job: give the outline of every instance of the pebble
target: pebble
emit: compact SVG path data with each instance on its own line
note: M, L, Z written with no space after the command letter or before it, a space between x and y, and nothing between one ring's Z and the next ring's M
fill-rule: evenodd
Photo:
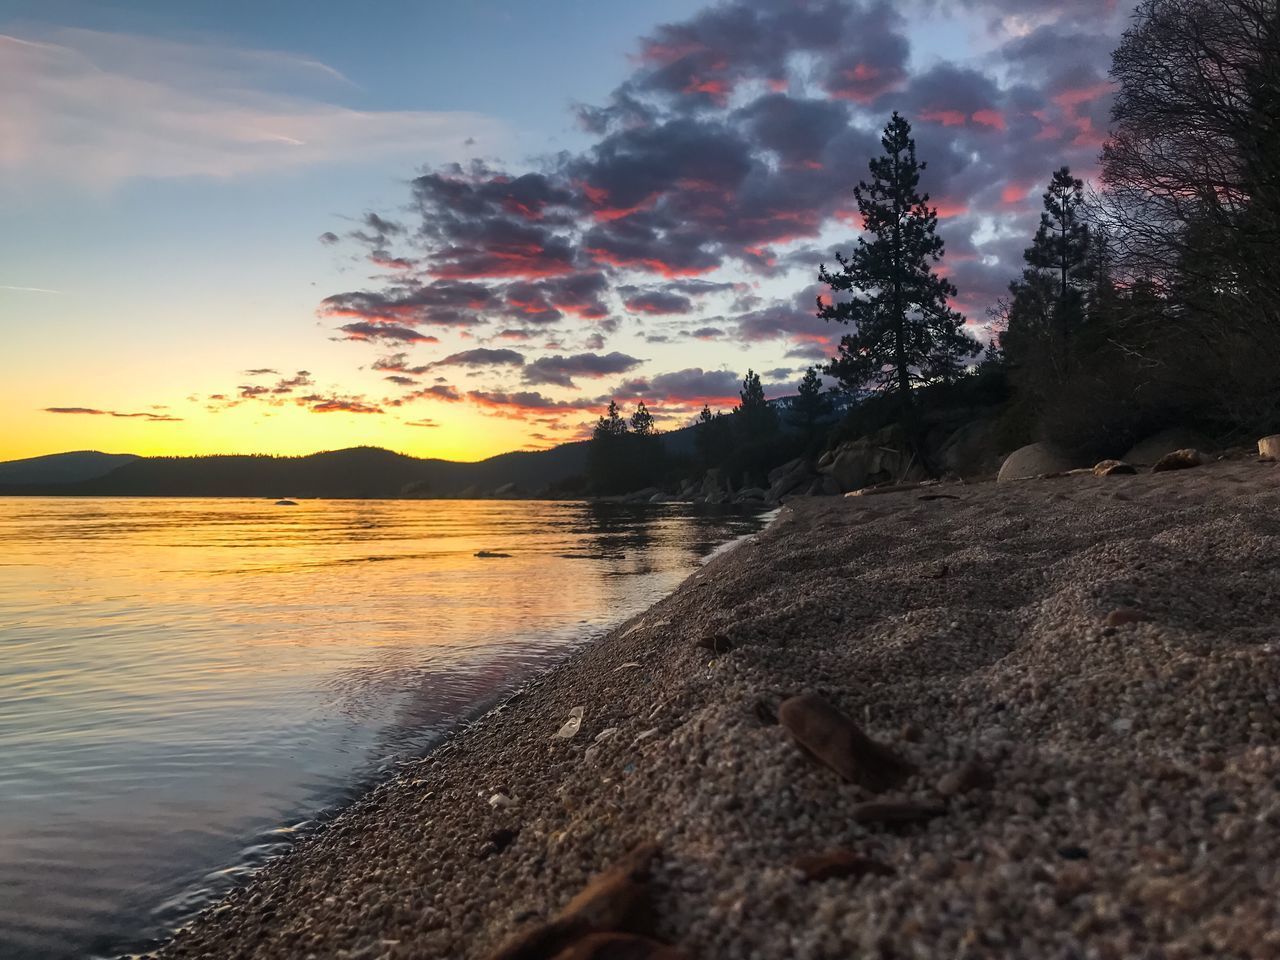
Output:
M881 792L899 786L914 770L913 766L890 748L867 737L853 721L817 694L805 694L785 700L778 709L778 720L805 751L846 779L872 792Z

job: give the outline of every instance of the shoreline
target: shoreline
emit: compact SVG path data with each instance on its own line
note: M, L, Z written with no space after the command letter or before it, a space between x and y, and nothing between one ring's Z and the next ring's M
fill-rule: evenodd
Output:
M928 956L1196 955L1275 956L1280 912L1264 892L1280 884L1280 809L1270 784L1280 773L1280 661L1273 610L1280 609L1280 472L1253 462L1231 462L1170 474L950 486L874 497L793 501L761 531L710 560L662 601L575 652L386 780L149 955L164 957L486 957L512 935L548 920L596 873L641 841L657 841L652 934L696 957L905 956L925 942ZM786 695L816 691L918 770L889 795L877 796L810 762L768 714ZM799 858L850 849L885 873L808 882ZM857 819L873 798L945 805L929 822L889 827ZM954 791L956 772L975 762L990 771L991 785ZM580 705L582 729L566 739L553 736Z

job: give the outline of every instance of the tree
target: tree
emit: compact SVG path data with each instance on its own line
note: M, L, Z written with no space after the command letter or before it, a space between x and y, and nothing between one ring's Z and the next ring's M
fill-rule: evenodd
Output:
M798 386L797 397L792 406L792 420L804 433L807 439L812 439L818 421L830 411L830 401L822 390L822 381L815 367L809 366Z
M712 464L715 445L714 428L714 417L707 403L705 404L695 423L695 446L704 469L709 469Z
M821 264L819 280L830 286L833 294L852 293L848 300L826 302L818 297L818 317L828 321L854 325L854 331L841 337L838 355L826 368L850 390L869 388L896 392L903 422L918 451L920 447L912 390L915 383L937 378L939 369L950 368L981 350L979 343L963 333L964 318L946 305L957 289L932 269L944 254L944 243L936 233L937 211L928 207L929 196L918 191L919 174L927 165L917 160L909 123L895 112L880 138L885 154L870 161L871 182L862 181L853 190L865 228L849 258L836 253L841 271L830 272Z
M1014 367L1026 372L1023 383L1032 393L1051 388L1068 376L1072 362L1073 338L1084 321L1087 283L1094 269L1097 253L1084 212L1083 184L1065 166L1054 172L1043 198L1044 211L1031 245L1023 252L1027 266L1020 279L1010 284L1010 298L1007 304L1008 327L1001 344Z
M647 409L643 401L639 401L636 410L630 418L630 424L633 434L639 437L652 437L657 435L654 419Z
M1146 278L1166 287L1186 276L1198 290L1212 292L1200 306L1207 313L1233 324L1243 308L1273 329L1280 324L1280 76L1280 10L1274 0L1142 0L1113 57L1111 76L1118 86L1112 109L1112 136L1103 151L1102 168L1107 213L1112 222L1120 260L1132 276Z
M628 429L626 420L620 414L616 402L611 400L605 414L599 418L594 428L588 451L588 475L596 493L611 494L626 490L633 480L628 460Z
M767 403L760 377L753 370L749 369L740 392L740 404L735 410L736 423L743 441L749 442L765 438L775 431L777 424L775 412Z

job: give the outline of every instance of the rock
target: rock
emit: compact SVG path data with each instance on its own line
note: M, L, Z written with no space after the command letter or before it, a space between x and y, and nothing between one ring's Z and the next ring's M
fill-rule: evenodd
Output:
M799 870L805 882L818 882L832 879L859 878L866 876L890 876L895 873L892 868L880 862L848 850L837 849L822 853L803 856L793 861L793 867Z
M775 502L802 487L807 490L815 476L807 461L802 458L797 458L770 472L768 478L770 485L765 499Z
M1257 443L1258 451L1258 456L1262 459L1270 461L1280 460L1280 434L1275 434L1259 439Z
M1151 467L1151 472L1155 473L1173 471L1201 466L1205 460L1198 450L1191 448L1185 448L1170 452L1160 457Z
M282 499L277 501L276 501L275 505L280 506L295 506L297 505L296 501L291 500L287 499Z
M917 481L927 478L924 468L908 450L902 431L898 426L890 426L869 436L841 444L831 452L835 455L822 472L835 479L842 493L880 483Z
M1130 475L1138 473L1136 468L1131 464L1116 459L1107 459L1099 462L1091 469L1094 476Z
M720 468L712 468L707 471L702 482L701 490L703 495L709 498L715 495L723 495L723 482Z
M1037 477L1042 475L1064 472L1079 466L1076 460L1065 451L1052 443L1040 442L1018 448L1005 459L998 472L997 481L1002 482Z
M1108 613L1104 621L1106 626L1113 627L1148 621L1152 619L1144 612L1133 608L1123 607L1115 609Z
M649 502L653 496L664 493L659 488L650 486L625 495L624 502Z
M839 482L829 475L825 475L822 479L822 494L826 496L839 496L842 492Z
M737 493L736 500L740 502L750 500L763 501L766 497L766 491L759 487L745 487Z
M1000 468L1002 460L998 439L998 421L992 418L983 418L966 424L953 431L939 447L936 460L946 472L962 477L988 476L997 472Z
M687 960L686 954L672 947L644 937L619 933L596 933L580 938L555 955L551 960Z
M946 774L939 780L937 791L944 797L950 797L980 789L989 789L993 783L993 777L990 770L976 757L971 757L958 768Z
M734 645L727 635L722 632L703 633L698 642L699 647L709 650L714 654L728 653L734 649Z
M1165 455L1174 451L1187 448L1204 451L1214 451L1217 447L1210 439L1196 431L1177 427L1161 431L1134 445L1121 459L1129 463L1143 465L1152 465Z
M817 694L805 694L785 700L778 709L778 719L802 748L814 757L846 779L872 792L881 792L901 784L915 770L911 764L892 750L866 736L853 721Z
M517 934L489 956L489 960L545 960L556 957L580 940L593 934L615 931L643 934L648 933L652 918L650 900L646 884L649 866L659 850L655 844L647 843L632 850L612 868L597 876L552 920ZM586 954L601 957L610 954Z
M945 804L935 801L891 800L889 801L872 801L856 804L850 810L850 817L857 823L878 823L891 825L917 823L942 815L946 810Z
M584 707L580 706L576 706L569 711L569 717L553 736L553 739L567 739L573 737L579 732L584 713Z
M518 830L511 828L500 828L490 834L485 845L480 848L477 855L481 858L502 853L518 838Z

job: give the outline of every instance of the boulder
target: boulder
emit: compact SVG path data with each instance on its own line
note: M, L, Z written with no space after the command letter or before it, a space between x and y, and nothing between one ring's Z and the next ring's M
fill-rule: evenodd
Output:
M1181 449L1191 449L1208 452L1216 450L1216 445L1208 438L1196 431L1185 428L1174 427L1164 430L1145 439L1133 446L1121 459L1132 464L1153 465L1165 455Z
M835 456L823 472L834 479L840 488L838 492L845 492L884 482L906 482L925 479L925 471L908 450L900 429L894 425L869 436L842 444L833 451Z
M709 498L716 494L721 494L723 491L723 482L720 468L712 468L707 471L703 479L702 484L701 491L704 496Z
M650 486L626 495L624 499L627 502L649 502L656 495L663 494L659 488Z
M999 424L996 420L988 418L970 421L949 434L938 449L936 461L946 472L961 477L988 476L1000 470L1002 459L997 438Z
M1162 456L1151 466L1151 472L1156 473L1186 469L1201 466L1204 462L1204 457L1198 450L1189 448L1172 451Z
M786 495L808 487L815 475L805 459L796 459L770 472L769 477L770 486L766 495L766 499L776 502Z
M748 487L739 491L735 500L742 501L751 500L762 501L766 498L766 491L758 487Z
M1092 473L1096 476L1129 475L1136 474L1137 470L1133 465L1119 460L1108 459L1098 462L1092 469Z
M1003 482L1068 471L1081 465L1065 451L1050 442L1039 442L1021 447L1006 457L998 472L997 481Z

